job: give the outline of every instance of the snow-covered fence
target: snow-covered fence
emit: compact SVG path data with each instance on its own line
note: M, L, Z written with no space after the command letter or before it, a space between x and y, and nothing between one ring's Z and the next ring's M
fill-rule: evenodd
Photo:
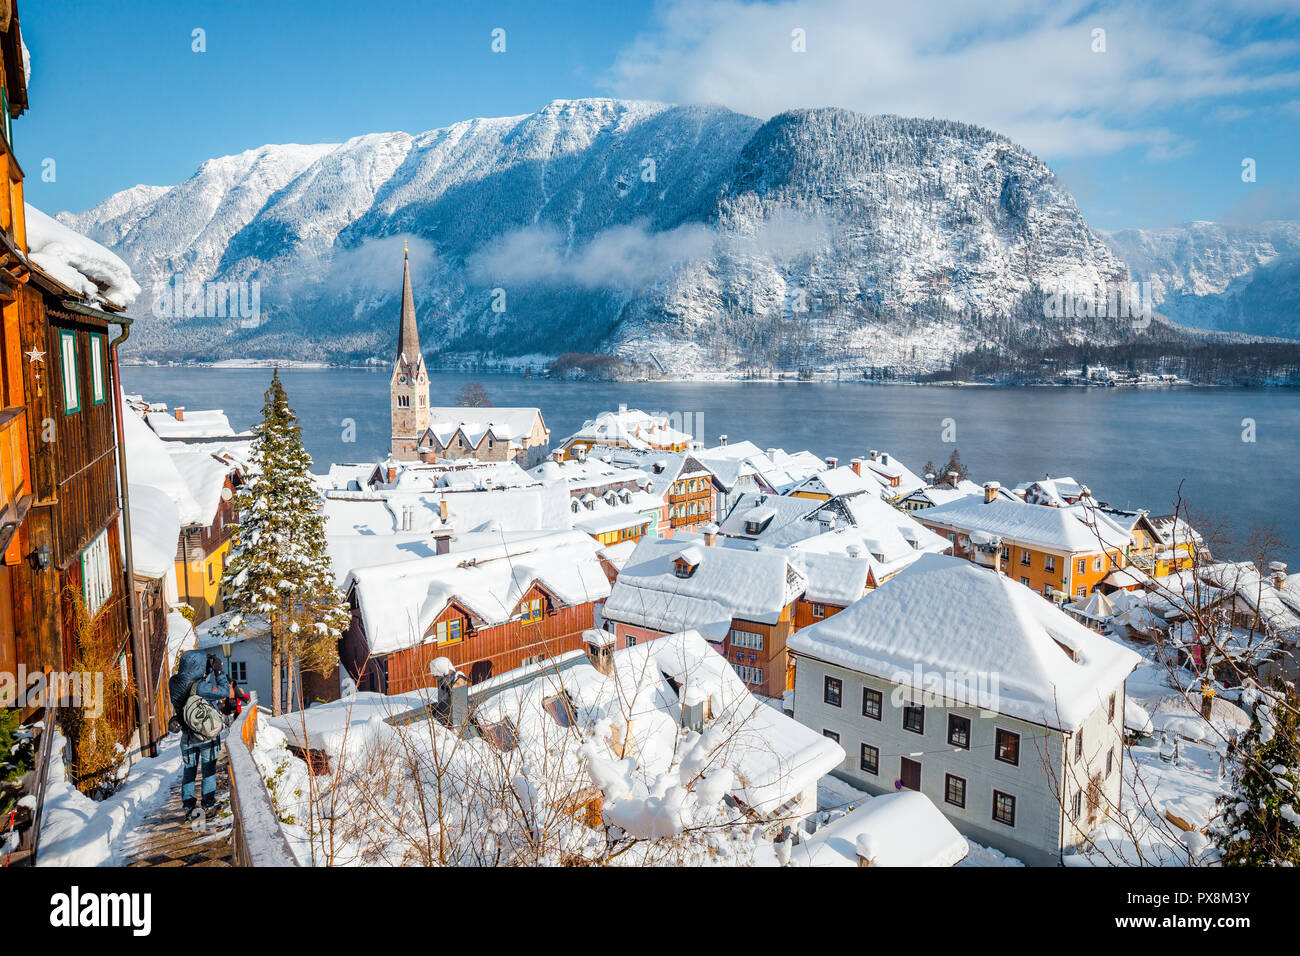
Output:
M236 866L281 867L298 865L280 828L279 820L251 752L256 743L259 714L257 696L253 691L249 704L232 725L227 740L230 774L231 805L234 822L232 838L233 861Z
M46 792L48 788L53 743L57 735L53 702L47 702L41 725L41 730L34 767L29 776L32 797L34 802L29 825L18 836L17 845L3 856L3 866L35 866L39 849L40 834L44 818Z

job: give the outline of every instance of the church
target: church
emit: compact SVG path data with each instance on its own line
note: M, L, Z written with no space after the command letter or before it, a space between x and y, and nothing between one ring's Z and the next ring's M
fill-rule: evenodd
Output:
M420 346L411 282L408 252L404 254L403 281L397 351L390 383L391 437L390 457L400 461L434 462L438 460L473 458L484 461L513 461L527 469L545 459L551 436L538 408L430 406L430 379Z

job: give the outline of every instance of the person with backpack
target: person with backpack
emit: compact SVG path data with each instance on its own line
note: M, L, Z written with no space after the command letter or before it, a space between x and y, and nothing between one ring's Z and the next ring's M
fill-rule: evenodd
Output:
M179 725L183 765L182 778L182 808L187 820L195 819L201 813L205 816L215 810L216 768L220 745L220 736L224 722L216 706L229 697L231 690L225 674L219 663L214 667L208 655L198 650L189 650L181 655L177 672L169 681L169 692L175 715L173 721ZM202 770L202 811L196 808L195 789L196 775Z

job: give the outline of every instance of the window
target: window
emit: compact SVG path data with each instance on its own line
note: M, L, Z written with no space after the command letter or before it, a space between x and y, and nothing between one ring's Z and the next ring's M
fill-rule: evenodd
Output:
M825 737L837 743L840 741L840 737L838 733L827 729L823 729L822 734Z
M746 684L764 684L764 672L762 668L737 664L733 666L737 673Z
M1021 565L1029 568L1032 564L1032 552L1028 549L1022 549L1020 553L1021 557Z
M997 760L1018 766L1019 742L1020 738L1019 734L998 728L996 732L995 755Z
M678 559L675 563L675 575L679 578L690 578L696 567L683 560Z
M1022 576L1020 579L1020 582L1022 585L1029 586L1031 585L1030 578Z
M820 603L812 603L811 608L811 613L812 617L817 619L824 618L826 610L824 604Z
M945 802L960 808L965 808L966 802L966 779L949 773L945 775Z
M71 414L81 410L81 405L77 363L76 342L76 335L74 331L60 330L60 351L63 387L64 414Z
M626 638L626 647L632 647L636 646L638 641L637 637L629 634Z
M862 697L862 715L880 721L882 716L883 694L879 690L864 687Z
M733 628L730 632L730 646L739 648L762 651L764 646L764 636L759 633Z
M861 744L860 759L860 769L864 772L874 775L878 775L879 769L879 748L864 743Z
M90 347L90 362L92 385L92 404L96 405L103 404L106 399L106 392L104 358L104 335L91 333L89 337Z
M842 680L828 676L824 678L824 702L833 706L837 707L841 706L842 696Z
M1072 796L1071 807L1071 820L1078 821L1082 814L1082 791L1078 791Z
M1049 599L1052 597L1053 587L1051 583L1045 583L1042 588L1042 592L1044 597Z
M1094 572L1100 572L1103 567L1103 557L1099 555L1093 558L1093 568Z
M247 683L247 666L245 661L230 661L230 668L231 671L230 676L231 680L236 683Z
M113 592L113 580L107 530L100 533L87 547L82 553L80 560L83 599L88 613L93 617L107 601Z
M1077 761L1081 759L1083 752L1083 729L1080 727L1075 739L1075 748L1074 759Z
M1004 545L1001 550L1001 558L1003 562L1010 562L1011 550L1009 545Z
M1056 568L1056 558L1052 555L1044 555L1044 569L1048 572L1055 572Z
M1087 586L1079 586L1076 590L1076 597L1083 598L1087 596Z
M903 709L903 729L920 734L924 733L924 705L905 705Z
M970 749L970 741L971 721L967 718L954 714L950 714L948 722L948 744L965 749Z
M543 615L544 601L539 598L535 598L521 604L522 612L521 622L526 623L531 623L542 620Z
M562 694L558 694L543 700L542 704L543 708L555 721L560 727L567 728L572 726L577 717L567 691Z
M1086 565L1087 563L1085 558L1079 558L1077 564L1077 573L1082 574L1086 573Z
M459 642L462 638L462 620L459 616L447 621L439 622L436 627L436 639L439 644Z
M1113 769L1114 755L1114 749L1113 747L1108 750L1106 761L1106 767L1105 774L1107 778L1111 775Z
M993 812L992 816L994 821L1002 823L1008 826L1015 827L1015 811L1016 797L994 789Z
M1113 721L1116 714L1116 694L1112 693L1109 697L1108 706L1108 720Z

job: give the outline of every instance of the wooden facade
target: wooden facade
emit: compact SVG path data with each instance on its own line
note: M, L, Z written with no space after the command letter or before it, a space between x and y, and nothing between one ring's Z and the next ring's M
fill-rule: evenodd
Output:
M437 684L429 669L434 658L445 657L474 684L515 668L583 648L582 632L594 626L594 602L563 606L538 585L532 585L518 606L525 609L533 599L542 601L541 616L534 620L521 619L525 614L500 624L487 624L455 600L433 621L421 644L387 654L370 656L360 614L353 599L353 619L340 645L340 658L357 681L359 689L398 694Z

